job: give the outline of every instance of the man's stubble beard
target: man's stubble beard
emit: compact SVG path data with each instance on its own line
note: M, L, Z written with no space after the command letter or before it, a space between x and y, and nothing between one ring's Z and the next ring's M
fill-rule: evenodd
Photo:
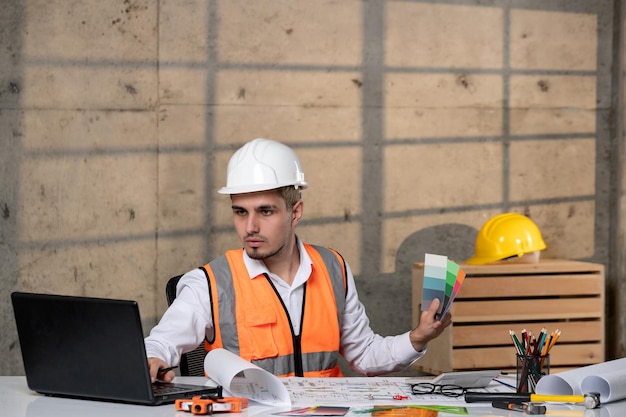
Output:
M251 259L259 260L263 261L264 260L272 257L279 253L283 248L284 246L271 253L264 253L260 252L258 248L250 248L246 250L246 251L248 255Z

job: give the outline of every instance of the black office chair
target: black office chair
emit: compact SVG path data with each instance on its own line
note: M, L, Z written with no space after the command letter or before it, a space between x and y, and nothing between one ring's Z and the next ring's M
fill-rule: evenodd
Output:
M205 376L204 369L204 360L207 352L204 348L204 343L202 343L196 348L189 352L182 354L179 368L181 376ZM178 275L169 279L166 285L166 297L168 305L171 305L176 297L176 287L182 275Z

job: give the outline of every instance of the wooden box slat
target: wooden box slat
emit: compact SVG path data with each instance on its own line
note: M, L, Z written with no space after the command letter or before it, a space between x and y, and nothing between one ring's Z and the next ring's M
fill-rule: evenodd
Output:
M455 322L496 321L569 319L582 318L600 318L603 314L603 301L600 297L583 299L577 298L533 299L520 300L516 299L466 302L455 301L451 310Z
M603 337L603 333L598 320L592 321L572 321L568 322L554 321L545 321L540 324L533 322L521 322L501 324L495 324L459 325L455 324L452 336L453 342L453 346L458 347L493 345L503 345L512 346L512 341L509 334L509 330L515 330L519 335L522 329L530 330L534 334L538 334L542 327L554 330L558 329L562 331L561 335L558 341L559 345L569 343L592 342L601 342Z
M525 275L548 274L579 273L596 273L605 271L603 265L578 261L555 259L542 259L537 263L506 263L486 265L475 265L461 264L461 269L468 275L477 276L500 275Z
M458 370L469 369L511 369L516 367L516 358L514 349L511 345L510 347L485 347L465 349L454 349L452 355L452 359L455 365ZM594 344L580 344L566 345L564 344L554 348L550 356L550 364L551 368L556 368L564 366L582 366L596 363L601 356L601 345L598 343Z
M518 276L513 277L507 276L473 277L463 284L459 299L492 297L496 294L505 294L517 297L538 297L558 294L562 296L589 295L596 295L602 292L603 281L600 274L592 275L588 274L582 275L564 274L562 275L545 275L527 276L521 281ZM511 291L513 287L515 291L513 295Z

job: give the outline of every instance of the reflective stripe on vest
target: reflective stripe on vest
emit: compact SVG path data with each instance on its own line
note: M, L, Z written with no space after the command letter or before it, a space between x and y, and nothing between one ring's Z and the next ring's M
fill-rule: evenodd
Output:
M250 279L243 259L243 249L230 251L204 267L209 283L215 332L206 345L207 349L222 347L276 375L331 376L342 376L337 364L340 339L340 319L345 306L345 296L347 291L345 263L339 254L329 249L304 245L313 263L312 273L305 285L303 311L300 335L295 336L286 310L270 279L262 276Z

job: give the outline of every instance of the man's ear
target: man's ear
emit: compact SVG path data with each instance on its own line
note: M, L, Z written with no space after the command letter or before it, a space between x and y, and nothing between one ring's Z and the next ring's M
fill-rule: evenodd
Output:
M292 227L295 227L299 222L302 217L303 213L303 207L304 205L303 200L299 200L299 201L295 203L292 209L292 217L291 221Z

